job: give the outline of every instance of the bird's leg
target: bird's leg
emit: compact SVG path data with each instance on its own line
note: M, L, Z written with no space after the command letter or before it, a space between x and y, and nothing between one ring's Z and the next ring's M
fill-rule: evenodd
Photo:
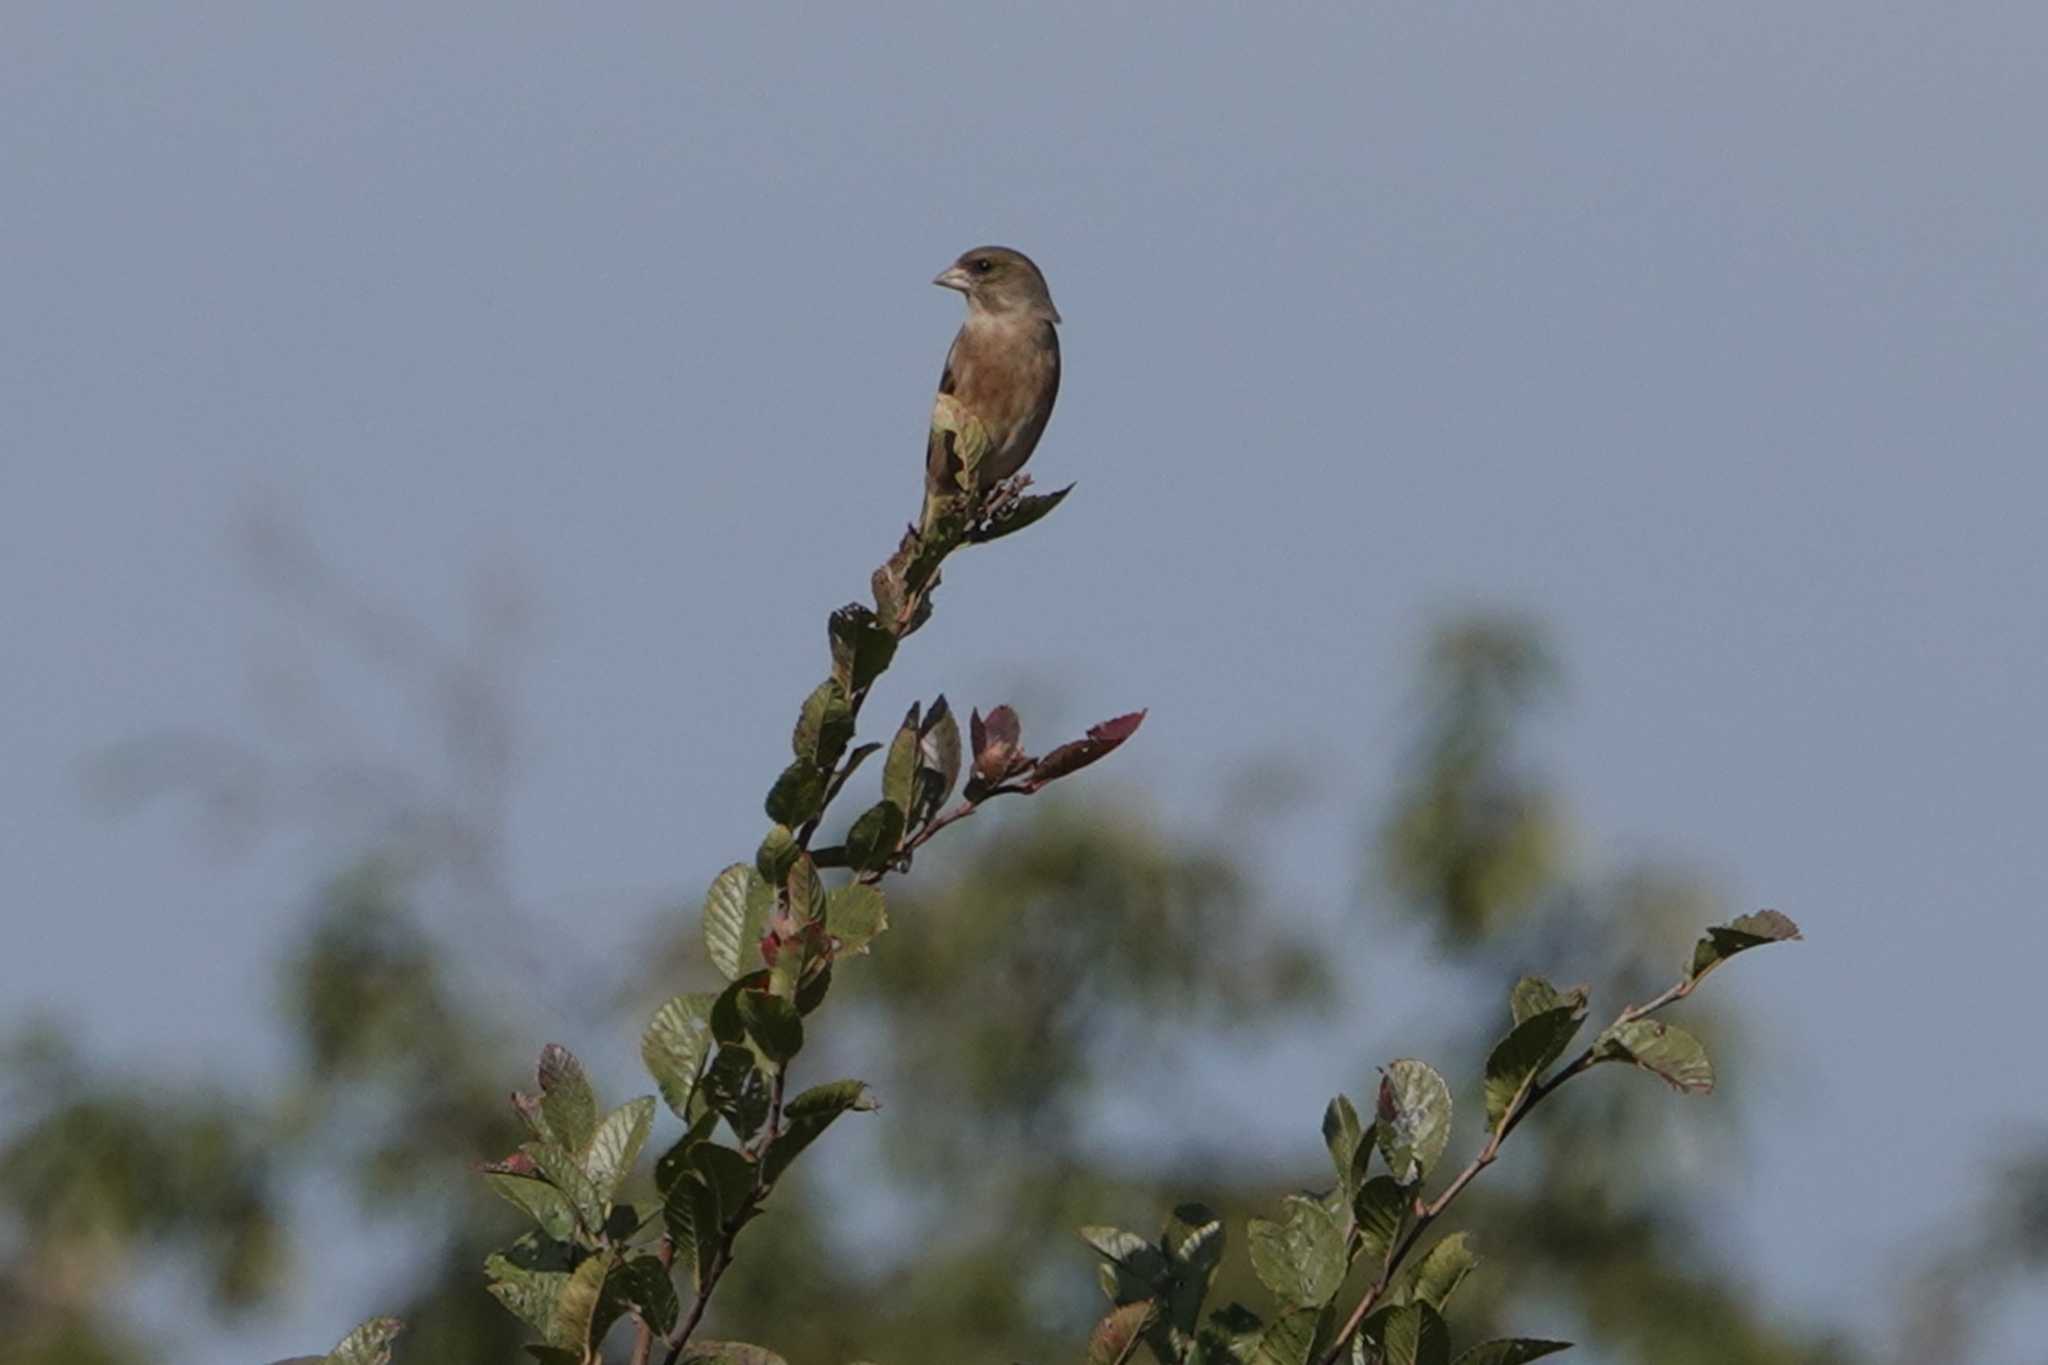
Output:
M998 519L1019 501L1032 482L1031 475L1020 473L998 483L990 489L977 513L976 522L982 526Z

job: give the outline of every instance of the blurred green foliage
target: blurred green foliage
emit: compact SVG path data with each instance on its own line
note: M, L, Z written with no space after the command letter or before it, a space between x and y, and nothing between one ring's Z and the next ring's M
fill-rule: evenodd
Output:
M1167 831L1134 800L1039 801L995 821L891 893L888 933L837 973L830 1025L804 1055L805 1083L854 1074L873 1085L883 1108L839 1123L776 1191L711 1307L713 1333L767 1343L794 1363L1071 1360L1103 1306L1081 1224L1155 1227L1182 1199L1201 1198L1232 1231L1212 1303L1259 1294L1242 1229L1328 1174L1308 1145L1324 1096L1303 1093L1278 1112L1243 1112L1261 1061L1302 1046L1338 1059L1352 1090L1369 1094L1389 1044L1355 1032L1355 1003L1424 979L1436 1004L1399 1044L1436 1055L1450 1076L1472 1078L1506 1022L1502 987L1527 970L1586 980L1602 1003L1641 999L1668 982L1701 924L1721 917L1695 878L1654 867L1605 873L1572 864L1564 796L1525 757L1531 709L1556 691L1556 668L1534 632L1512 619L1453 624L1426 655L1423 708L1392 807L1373 821L1372 883L1307 908L1265 889L1262 866L1231 829ZM521 1325L485 1293L478 1265L522 1223L463 1168L520 1142L502 1094L529 1065L507 1026L534 1002L493 986L435 924L416 847L401 864L373 847L319 891L280 996L290 1067L260 1092L110 1070L77 1055L49 1028L21 1038L10 1055L0 1188L0 1365L126 1365L160 1358L121 1306L137 1275L169 1263L197 1276L209 1298L179 1325L188 1340L276 1304L288 1283L319 1282L334 1248L307 1232L299 1193L345 1180L369 1239L392 1246L393 1301L336 1307L335 1332L372 1309L406 1319L399 1360L484 1365L520 1360ZM1603 1074L1538 1114L1443 1230L1469 1229L1487 1256L1459 1294L1459 1339L1503 1334L1509 1317L1570 1328L1594 1359L1678 1365L1814 1365L1864 1359L1846 1344L1782 1322L1711 1249L1712 1173L1740 1160L1741 1028L1697 998L1686 1017L1732 1080L1715 1106L1684 1105L1644 1078ZM711 984L693 913L667 914L632 979L599 1003L616 1037L635 1037L654 1001ZM2042 1266L2046 1199L1999 1204L2000 1264ZM1432 926L1438 958L1366 947L1396 914ZM1478 1094L1461 1088L1453 1158L1477 1144ZM1237 1138L1250 1128L1274 1135L1254 1150ZM646 1200L643 1169L624 1193Z

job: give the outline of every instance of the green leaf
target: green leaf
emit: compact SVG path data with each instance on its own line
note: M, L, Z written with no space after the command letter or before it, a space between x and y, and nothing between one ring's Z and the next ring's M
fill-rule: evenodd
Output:
M828 678L817 686L804 702L792 734L792 751L798 761L807 762L817 769L828 770L835 766L854 732L854 716L846 690L837 678Z
M1497 1129L1511 1107L1519 1101L1538 1076L1561 1056L1581 1027L1586 1013L1586 1003L1580 999L1523 1018L1491 1052L1485 1066L1484 1088L1488 1129Z
M536 1331L545 1333L552 1323L555 1306L569 1277L567 1272L520 1272L506 1274L498 1256L486 1260L486 1272L491 1277L486 1289L511 1312Z
M1077 1229L1077 1234L1092 1248L1109 1260L1122 1261L1147 1254L1157 1257L1161 1254L1152 1242L1136 1233L1109 1225L1085 1225ZM1159 1264L1163 1270L1163 1257Z
M1319 1308L1336 1290L1346 1269L1341 1228L1319 1202L1292 1199L1288 1218L1283 1223L1253 1218L1248 1225L1248 1239L1253 1266L1262 1283L1285 1302Z
M1473 1346L1458 1356L1455 1365L1522 1365L1548 1355L1570 1349L1570 1343L1533 1339L1497 1339Z
M722 1244L721 1205L718 1195L698 1172L690 1171L679 1176L671 1185L663 1205L664 1225L675 1251L677 1264L688 1268L699 1286L705 1284L714 1271Z
M573 1155L550 1143L529 1142L520 1148L547 1179L566 1197L582 1230L593 1235L604 1226L606 1204Z
M581 1165L603 1204L609 1205L619 1185L630 1171L651 1132L655 1101L652 1096L635 1098L612 1111L599 1123L583 1153Z
M901 550L871 574L871 586L877 619L893 634L902 615L905 603L906 585Z
M858 604L850 604L835 611L828 620L828 628L835 675L849 694L860 695L889 666L897 645L895 637L878 624L875 613Z
M927 809L935 809L944 804L956 787L961 773L963 757L959 724L942 694L935 701L925 716L920 729L919 765L934 778L924 793Z
M1803 937L1796 924L1787 916L1775 910L1764 910L1737 918L1726 925L1709 928L1696 947L1690 965L1689 978L1696 982L1729 958L1748 949L1776 942L1798 940Z
M676 1325L676 1282L668 1274L668 1268L653 1257L634 1257L611 1279L627 1303L660 1336Z
M1159 1244L1166 1261L1167 1277L1164 1300L1165 1318L1164 1333L1174 1355L1184 1355L1191 1347L1200 1312L1225 1251L1225 1229L1221 1218L1204 1204L1189 1202L1175 1206L1165 1224Z
M1251 1357L1252 1365L1307 1365L1317 1332L1319 1312L1312 1308L1301 1308L1284 1313L1264 1329L1256 1349Z
M1413 1201L1403 1186L1389 1176L1382 1175L1371 1178L1364 1183L1353 1203L1354 1216L1361 1239L1361 1254L1371 1263L1382 1263L1397 1239L1407 1213Z
M1330 1101L1323 1120L1322 1131L1346 1204L1354 1199L1366 1176L1374 1141L1373 1128L1362 1123L1351 1100L1341 1093Z
M608 1326L629 1311L636 1313L658 1335L665 1334L678 1319L679 1305L673 1281L668 1270L656 1256L641 1252L615 1265L605 1284L604 1296L595 1319ZM575 1365L582 1365L582 1356L577 1356Z
M1161 1247L1134 1233L1110 1226L1090 1225L1076 1230L1083 1240L1106 1259L1100 1270L1104 1292L1117 1304L1155 1297L1170 1288L1167 1258Z
M842 1080L808 1088L785 1105L783 1128L764 1157L763 1180L770 1183L778 1179L794 1159L843 1114L850 1112L870 1112L880 1107L865 1084L851 1080Z
M549 1138L572 1152L586 1144L596 1123L598 1109L595 1095L579 1062L565 1047L550 1043L542 1050L538 1071L538 1081L541 1092L541 1112L546 1122Z
M769 963L768 978L762 991L785 1000L793 1001L808 960L827 947L822 934L822 926L815 926L816 933L783 939L776 931L780 921L771 921L771 933L762 941L762 956Z
M543 1333L549 1344L570 1349L584 1349L590 1344L597 1311L611 1263L610 1255L594 1255L582 1262L567 1278L556 1300L548 1328Z
M743 1343L707 1341L689 1344L683 1352L679 1360L695 1365L788 1365L782 1357L764 1348Z
M921 751L920 728L921 707L913 702L890 745L883 772L882 795L884 800L907 812L915 805L916 779Z
M795 996L795 1002L800 1015L807 1015L815 1011L823 1002L830 987L833 971L832 963L828 961L800 981Z
M1519 1025L1535 1014L1573 1004L1582 1006L1587 1003L1588 994L1584 986L1561 992L1544 978L1531 975L1522 977L1513 989L1510 1000L1514 1023Z
M1320 1202L1295 1196L1287 1200L1288 1212L1284 1223L1252 1218L1247 1231L1253 1267L1262 1283L1277 1296L1291 1304L1320 1308L1340 1287L1347 1267L1342 1230Z
M737 1001L740 995L748 991L765 991L770 989L771 973L765 968L749 972L730 983L714 1000L709 1022L712 1039L718 1044L742 1044L746 1042L745 1028L739 1013Z
M856 819L846 838L848 865L857 872L885 870L894 859L905 831L907 821L906 808L887 799L871 807Z
M1397 1305L1412 1302L1426 1303L1441 1312L1450 1295L1477 1264L1477 1256L1470 1250L1468 1234L1460 1232L1440 1240L1422 1257L1408 1266L1390 1290L1389 1302Z
M587 1365L586 1352L530 1343L521 1346L525 1354L541 1365Z
M764 881L771 885L781 885L801 851L789 826L777 823L770 829L757 850L755 866Z
M863 953L871 941L888 927L883 893L875 887L854 883L833 890L828 896L826 904L826 928L828 933L840 941L842 952Z
M1158 1310L1153 1300L1142 1300L1115 1308L1099 1321L1091 1334L1088 1346L1087 1365L1124 1365L1132 1359L1144 1333Z
M926 515L921 526L906 544L899 546L903 581L910 591L922 594L903 633L918 628L930 614L929 590L937 585L943 560L959 545L965 522L966 496L927 498Z
M1047 515L1072 491L1074 485L1070 484L1049 494L1021 496L1000 511L997 516L968 531L966 538L970 543L988 543L1026 528Z
M1337 1174L1341 1179L1349 1177L1353 1157L1364 1129L1353 1104L1347 1096L1339 1094L1328 1103L1322 1123L1322 1133Z
M1448 1142L1452 1115L1452 1097L1443 1077L1427 1064L1413 1059L1394 1060L1384 1070L1378 1096L1376 1135L1390 1172L1405 1186L1425 1180Z
M776 1065L784 1065L801 1050L803 1043L803 1026L801 1018L793 1002L774 995L749 991L739 994L737 1005L747 1033L763 1056Z
M1395 1308L1388 1314L1380 1331L1379 1342L1385 1365L1449 1365L1449 1335L1443 1319L1433 1307L1424 1302L1413 1302Z
M761 964L759 945L775 906L775 892L753 867L736 863L720 872L707 892L703 914L704 934L708 960L725 978L733 979Z
M1197 1353L1190 1359L1198 1365L1247 1365L1257 1351L1264 1328L1263 1319L1242 1304L1233 1302L1211 1313L1200 1333Z
M766 1120L770 1105L770 1084L758 1063L758 1055L752 1046L746 1044L722 1045L705 1075L704 1092L707 1101L743 1141L750 1139Z
M719 1115L705 1104L703 1111L681 1138L659 1157L655 1163L654 1174L656 1189L665 1197L675 1179L689 1168L689 1157L694 1149L709 1142L718 1122Z
M1247 1220L1247 1244L1254 1269L1261 1282L1270 1292L1290 1302L1303 1302L1288 1293L1290 1285L1297 1277L1290 1260L1290 1249L1287 1244L1285 1226L1279 1222L1255 1217Z
M716 997L706 992L674 996L656 1011L642 1037L641 1054L648 1071L657 1083L664 1101L679 1118L688 1119L688 1102L695 1089L711 1045L710 1016Z
M527 1213L551 1237L559 1241L567 1241L573 1237L576 1226L576 1217L567 1196L536 1174L524 1175L502 1169L487 1166L483 1172L486 1183L493 1191ZM528 1159L523 1164L537 1171Z
M806 759L796 759L779 775L764 801L764 808L769 820L794 828L804 825L822 811L830 774Z
M951 436L950 448L957 465L957 489L973 491L980 484L976 476L981 460L993 443L986 423L952 395L942 393L934 405L930 428L936 436Z
M1713 1090L1713 1072L1703 1046L1694 1036L1677 1027L1652 1019L1640 1019L1610 1027L1598 1041L1600 1060L1627 1060L1657 1075L1682 1092L1703 1094Z
M688 1168L708 1185L718 1199L723 1223L731 1224L755 1194L756 1165L746 1154L729 1147L709 1142L693 1147L688 1156Z
M382 1317L368 1320L354 1328L323 1360L322 1365L388 1365L391 1357L391 1344L403 1329L403 1323L396 1318Z
M814 862L808 854L800 853L786 875L786 887L790 914L800 925L823 914L825 891Z
M646 1220L648 1214L630 1201L615 1199L611 1204L604 1228L604 1235L609 1245L620 1247L634 1239Z

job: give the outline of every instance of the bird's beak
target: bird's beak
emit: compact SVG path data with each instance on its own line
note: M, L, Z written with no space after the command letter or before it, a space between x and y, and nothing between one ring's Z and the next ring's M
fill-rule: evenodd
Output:
M956 290L963 293L968 292L971 286L971 280L967 271L956 264L936 276L932 282L936 286Z

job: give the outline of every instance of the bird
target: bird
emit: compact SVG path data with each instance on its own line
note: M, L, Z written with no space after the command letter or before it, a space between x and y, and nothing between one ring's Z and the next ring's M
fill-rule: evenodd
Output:
M937 500L967 493L977 503L995 485L1017 474L1033 453L1055 404L1060 378L1060 353L1056 327L1061 321L1042 271L1021 251L999 246L980 246L962 254L932 282L965 295L967 316L949 349L935 399L926 459L926 503L921 527L930 527ZM963 428L978 422L986 438L969 488L964 477L971 452L962 448Z

